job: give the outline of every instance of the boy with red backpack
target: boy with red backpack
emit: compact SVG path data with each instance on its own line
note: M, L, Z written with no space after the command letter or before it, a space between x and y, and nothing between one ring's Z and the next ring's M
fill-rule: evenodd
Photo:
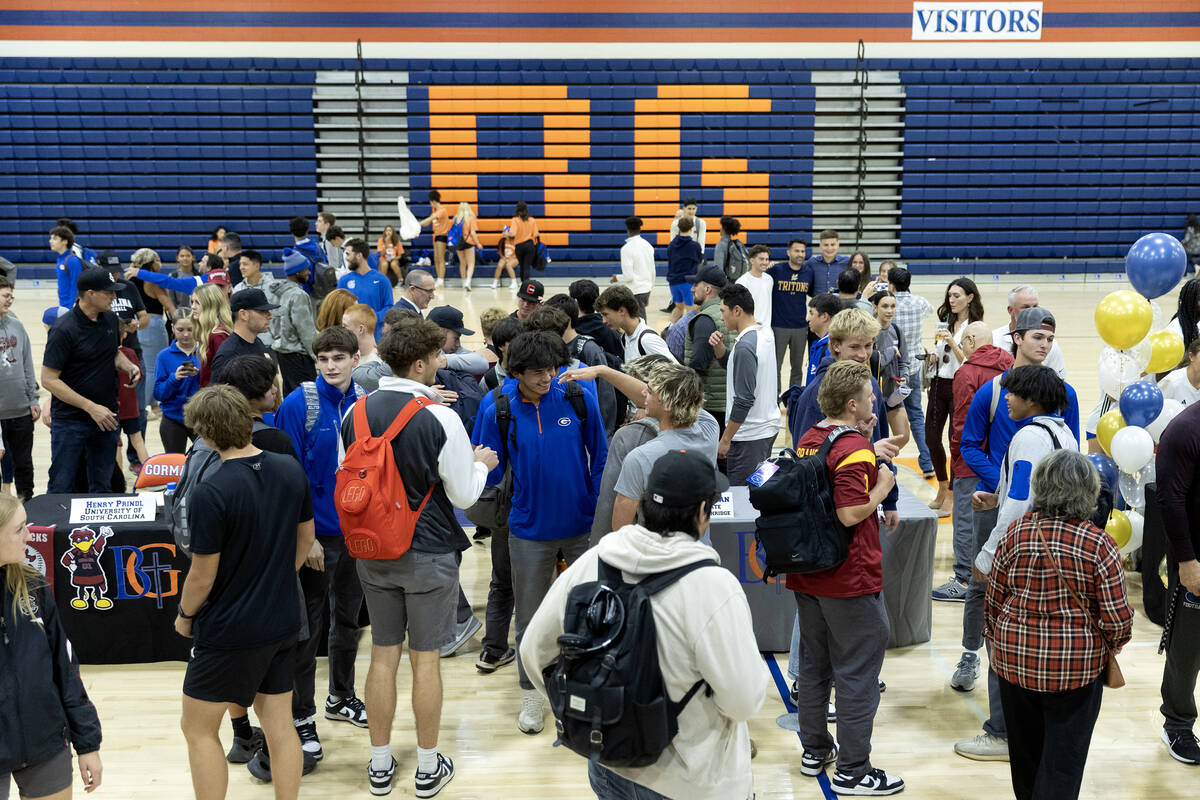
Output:
M471 546L453 510L472 506L482 492L489 471L499 463L495 451L485 447L472 448L462 422L432 388L439 368L444 366L445 333L436 323L413 317L390 328L377 349L393 374L381 378L378 390L356 402L341 424L341 453L336 502L372 620L372 658L365 686L372 756L367 770L372 795L388 795L398 763L391 753L389 742L396 699L396 675L406 634L413 673L413 706L417 739L416 797L433 797L454 777L453 762L437 750L441 708L440 648L454 638L458 588L458 554ZM370 456L384 443L390 456L372 469ZM406 496L389 497L386 486ZM393 524L392 515L398 516L403 524Z

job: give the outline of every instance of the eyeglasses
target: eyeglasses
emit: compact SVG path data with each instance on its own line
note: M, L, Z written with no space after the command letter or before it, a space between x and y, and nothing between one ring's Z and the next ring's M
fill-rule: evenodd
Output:
M410 288L432 295L435 293L436 289L434 288L426 288L414 285Z

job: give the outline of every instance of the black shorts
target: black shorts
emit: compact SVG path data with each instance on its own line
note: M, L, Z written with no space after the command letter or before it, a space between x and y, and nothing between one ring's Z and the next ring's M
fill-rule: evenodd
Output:
M131 435L137 433L141 433L140 420L139 416L128 419L119 419L119 429L127 435Z
M222 650L198 646L194 647L186 670L183 691L186 696L206 702L232 702L245 707L252 706L256 694L280 694L292 691L294 680L294 650L297 639L293 636L282 642L252 649Z
M438 235L434 237L434 242L448 243L448 235Z
M474 245L469 242L464 240L461 240L456 244L455 249L460 252L472 249L474 248Z

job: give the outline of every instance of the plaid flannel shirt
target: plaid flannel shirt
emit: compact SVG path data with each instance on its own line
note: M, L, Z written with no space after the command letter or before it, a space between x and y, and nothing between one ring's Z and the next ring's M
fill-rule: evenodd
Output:
M896 292L897 308L896 314L892 322L900 331L906 345L908 356L906 366L906 375L911 375L917 367L915 356L921 352L921 339L923 319L933 313L934 309L927 299L919 295L914 295L910 292Z
M1115 651L1131 638L1133 610L1128 601L1119 551L1109 536L1086 521L1052 518L1032 512L1013 523L997 548L985 595L985 634L991 644L991 667L1006 680L1031 691L1056 692L1079 688L1095 680L1105 665L1105 647L1050 563L1037 531L1038 523L1066 578L1088 606L1088 612Z

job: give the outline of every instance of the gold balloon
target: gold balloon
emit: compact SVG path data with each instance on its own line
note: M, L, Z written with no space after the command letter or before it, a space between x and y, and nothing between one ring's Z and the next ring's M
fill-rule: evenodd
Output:
M1117 432L1127 426L1119 410L1114 409L1107 412L1101 416L1097 426L1097 439L1104 452L1111 457L1110 446L1113 438Z
M1105 530L1119 549L1124 547L1130 540L1132 533L1132 525L1126 513L1120 510L1114 509L1110 514Z
M1152 347L1152 354L1146 369L1146 373L1158 373L1173 370L1179 365L1184 355L1185 348L1182 338L1173 331L1161 330L1150 334L1147 338Z
M1104 297L1097 306L1094 315L1096 329L1103 340L1110 346L1119 350L1125 350L1138 344L1148 333L1153 320L1153 312L1148 300L1133 290L1121 290Z

